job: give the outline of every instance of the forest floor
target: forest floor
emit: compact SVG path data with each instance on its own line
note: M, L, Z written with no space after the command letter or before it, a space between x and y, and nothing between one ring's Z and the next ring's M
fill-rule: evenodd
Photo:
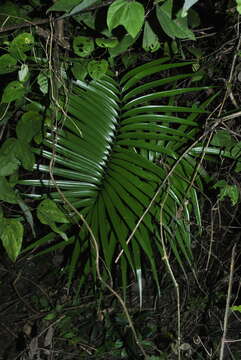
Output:
M56 252L53 256L33 257L29 254L19 259L14 265L2 255L0 261L0 360L24 359L29 360L42 359L143 359L140 350L134 340L133 335L119 302L113 295L104 290L101 296L98 290L93 291L91 285L77 294L75 282L68 293L66 286L65 274L62 269L63 257L61 253ZM204 220L205 228L203 235L192 242L195 261L194 275L190 270L184 274L175 263L171 264L180 292L181 338L181 359L219 359L221 343L225 331L224 359L241 359L241 315L237 312L230 312L225 325L225 309L229 300L228 307L241 304L239 255L241 250L240 239L240 225L237 219L238 211L234 214L227 200L219 208L211 209ZM171 278L162 264L161 267L161 294L158 298L154 284L146 278L143 284L143 302L141 311L137 287L134 282L128 287L126 303L138 336L145 351L149 355L148 359L177 359L177 302L176 291ZM228 299L228 289L231 285L230 299Z

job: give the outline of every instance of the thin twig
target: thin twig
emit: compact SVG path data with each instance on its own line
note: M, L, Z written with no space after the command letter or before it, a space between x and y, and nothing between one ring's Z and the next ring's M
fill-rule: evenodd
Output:
M34 21L24 20L26 22L19 24L14 25L7 27L0 26L0 33L8 32L11 31L16 30L27 27L34 26L34 27L39 25L46 24L50 22L50 19L49 18L43 19Z
M165 243L163 231L163 211L165 203L168 197L168 191L166 191L166 193L165 197L162 202L160 210L160 235L163 252L164 253L163 260L166 263L168 271L171 277L176 292L177 310L177 344L178 360L181 360L181 313L180 298L180 294L179 285L176 279L170 264L169 259L166 248Z
M239 39L237 46L234 52L234 56L233 57L230 71L229 76L226 87L226 91L219 111L219 115L220 117L226 101L229 96L231 100L235 107L237 108L238 106L234 98L232 91L232 82L234 74L235 66L238 56L239 56L238 53L240 49L241 45L241 37L239 29L239 22L238 24L238 31L237 31Z
M224 358L224 354L225 342L227 342L226 338L228 325L228 321L230 310L230 304L232 292L232 287L234 270L234 266L236 251L236 244L233 245L232 251L230 267L229 281L228 286L228 291L226 301L225 313L224 317L223 330L223 336L222 336L220 352L219 360L223 360Z
M21 276L21 272L19 272L19 273L14 281L12 285L17 295L23 304L32 312L39 315L41 313L35 309L24 300L24 299L20 294L18 290L16 285Z

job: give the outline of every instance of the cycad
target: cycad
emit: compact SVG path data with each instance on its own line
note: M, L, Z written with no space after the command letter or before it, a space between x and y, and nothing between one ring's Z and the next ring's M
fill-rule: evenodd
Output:
M22 184L48 187L48 195L58 202L62 201L61 194L55 189L56 184L66 198L83 216L92 230L99 245L101 256L105 264L104 269L113 270L114 260L122 249L123 253L119 260L122 281L125 287L128 267L132 268L134 272L143 269L143 261L148 261L154 278L158 284L157 260L163 255L159 234L160 208L163 207L162 220L165 241L169 245L180 264L192 261L190 230L190 211L194 210L196 221L200 223L199 211L196 190L202 186L199 176L193 178L196 168L196 160L190 154L186 154L168 177L171 168L192 142L199 127L197 120L204 111L206 103L199 107L195 106L190 107L178 106L177 98L189 92L201 91L201 88L175 88L179 81L193 77L192 73L183 73L163 78L163 74L172 69L186 69L187 63L170 64L163 58L136 68L125 74L121 79L108 75L98 81L84 82L78 81L74 84L68 100L67 116L57 131L57 141L54 146L55 150L53 174L55 178L55 185L49 178L49 166L43 164L35 167L40 171L46 173L45 180L23 180ZM70 263L70 280L80 258L81 274L85 277L90 271L95 275L95 253L89 242L89 232L83 224L80 234L71 237L69 242L60 241L55 247L64 246L70 242L74 243L72 257ZM44 148L41 152L42 158L51 160L53 144L56 140L49 131L44 142ZM30 246L46 243L50 235ZM150 208L134 232L136 225L149 206ZM127 240L131 233L133 235L127 245ZM70 225L63 225L65 231ZM153 199L159 190L158 194L150 207ZM164 180L163 187L159 188ZM82 257L84 253L89 255Z

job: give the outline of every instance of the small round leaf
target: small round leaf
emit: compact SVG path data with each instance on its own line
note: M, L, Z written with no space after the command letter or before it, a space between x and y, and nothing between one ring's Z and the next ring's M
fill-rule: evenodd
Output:
M53 200L45 199L38 205L37 210L37 216L41 223L46 224L51 224L55 222L62 223L67 223L69 222L65 215L58 207Z
M74 76L77 80L84 80L88 72L87 71L87 60L80 60L80 62L76 63L75 62L71 68L71 70Z
M30 33L24 33L20 34L16 37L13 40L10 45L10 52L16 52L20 51L24 53L32 49L34 42L34 38L32 34Z
M106 72L108 68L108 62L105 60L95 61L97 60L93 60L88 63L88 69L89 75L90 75L92 79L97 80L101 79Z
M83 36L77 36L76 38L75 36L73 43L73 47L75 54L76 54L81 57L86 57L90 55L94 50L94 42L92 38Z

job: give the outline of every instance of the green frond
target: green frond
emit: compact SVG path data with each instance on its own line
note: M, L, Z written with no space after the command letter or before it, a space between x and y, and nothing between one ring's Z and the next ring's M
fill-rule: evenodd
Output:
M160 207L163 206L163 231L165 238L181 267L185 262L192 263L190 228L190 212L194 211L197 224L201 226L201 221L196 189L202 188L201 169L195 174L198 159L195 155L200 153L198 146L186 154L167 179L169 172L192 141L200 127L199 116L205 113L208 102L202 104L198 107L179 106L176 99L183 95L207 89L207 87L179 88L178 81L192 77L192 73L180 73L180 69L191 64L182 62L174 64L167 63L168 58L163 58L136 68L128 72L120 79L106 74L102 80L87 82L77 81L73 84L66 111L68 115L56 131L56 139L50 130L43 141L43 151L36 150L37 156L43 158L34 169L42 173L43 179L20 180L20 184L35 186L37 192L39 188L67 207L59 191L55 188L56 184L64 196L84 217L92 230L98 245L104 270L111 271L115 265L116 256L123 250L119 266L121 271L124 292L127 284L128 266L135 275L137 270L142 271L149 266L143 261L149 261L149 265L158 288L157 258L163 256L159 233ZM69 284L83 251L90 251L85 264L81 261L85 276L88 268L96 278L95 249L87 229L81 224L82 229L75 243L69 266ZM49 179L49 165L45 164L53 157L52 148L54 148L54 166L52 170L55 182ZM162 72L178 69L178 75L163 77ZM34 244L37 245L46 244L46 239ZM133 232L140 218L142 220L134 233ZM167 198L163 202L167 190Z

